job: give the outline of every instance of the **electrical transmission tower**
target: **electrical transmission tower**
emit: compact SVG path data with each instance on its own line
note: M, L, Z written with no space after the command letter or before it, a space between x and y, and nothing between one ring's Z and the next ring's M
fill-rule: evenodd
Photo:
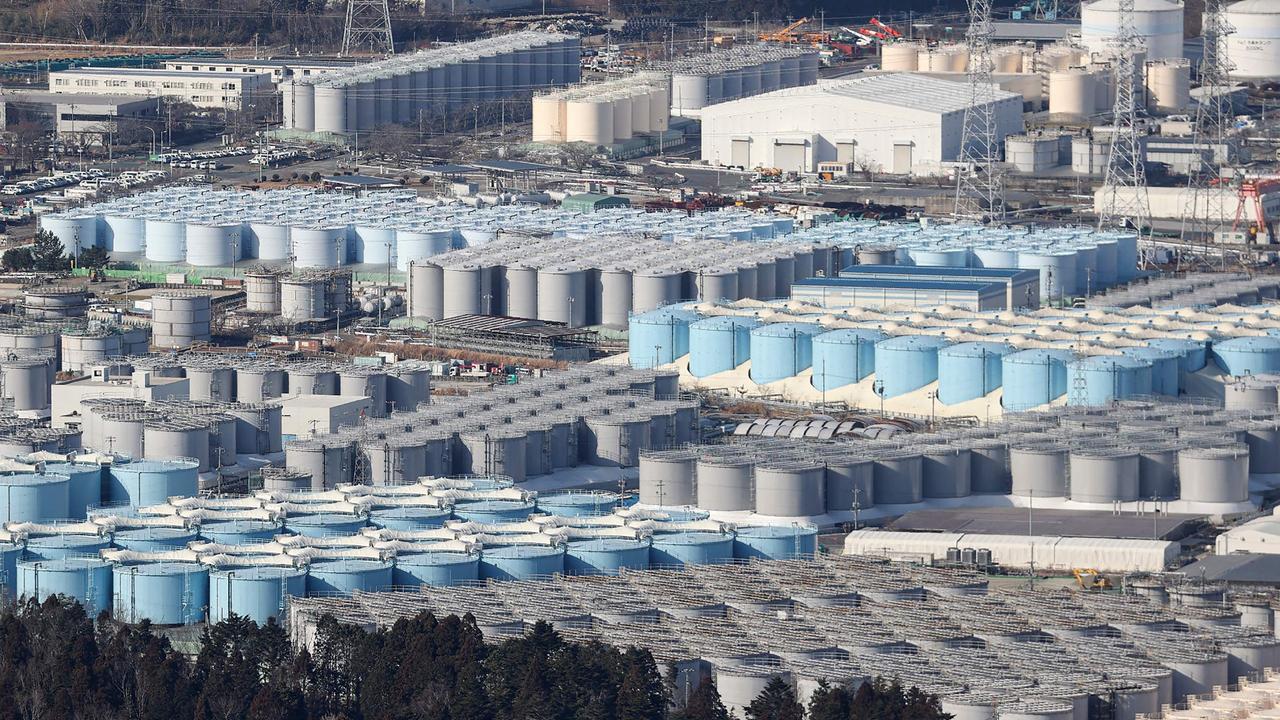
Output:
M996 99L997 89L993 81L994 61L992 51L994 31L991 18L991 0L968 0L970 23L966 37L969 56L968 75L970 102L965 112L959 157L954 214L955 218L982 221L998 220L1004 218L1004 193L1002 173L1000 139L997 132Z
M1215 181L1224 182L1217 156L1222 152L1224 162L1231 162L1227 143L1234 116L1230 95L1226 91L1232 66L1227 55L1226 37L1235 30L1226 19L1225 0L1206 0L1204 18L1204 53L1199 69L1200 84L1204 91L1198 103L1195 116L1193 149L1202 156L1199 167L1189 170L1188 188L1181 229L1181 240L1185 243L1194 239L1193 235L1199 232L1207 245L1215 232L1223 228L1231 208L1227 207L1229 195L1213 185Z
M1137 65L1137 56L1145 48L1135 26L1135 0L1119 0L1118 25L1113 58L1115 91L1112 136L1099 213L1099 228L1133 226L1141 235L1150 218L1150 207L1143 156L1142 133L1137 102L1140 71Z
M388 0L348 0L341 55L346 56L366 49L373 54L392 55L394 51Z

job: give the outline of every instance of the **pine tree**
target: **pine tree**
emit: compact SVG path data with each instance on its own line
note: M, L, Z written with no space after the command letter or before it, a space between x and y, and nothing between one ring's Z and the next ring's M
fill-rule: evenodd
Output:
M851 698L846 688L840 685L831 686L823 679L811 698L809 706L809 720L850 720Z
M452 720L488 720L493 717L488 697L477 666L470 666L463 669L453 693L453 701L450 711Z
M71 260L66 256L62 242L54 234L42 229L37 232L33 240L33 244L31 248L34 269L40 271L56 271L68 269Z
M632 648L627 651L625 658L627 669L618 691L616 720L649 720L662 717L669 700L656 664L648 651Z
M673 720L730 720L730 714L724 705L712 680L708 678L702 680L695 691L690 695L684 708L673 715Z
M746 709L746 717L750 720L803 720L804 712L789 684L779 677L775 677L767 684L762 692Z

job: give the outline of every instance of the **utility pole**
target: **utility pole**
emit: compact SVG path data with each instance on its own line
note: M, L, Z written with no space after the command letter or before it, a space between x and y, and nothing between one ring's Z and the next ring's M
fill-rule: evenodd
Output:
M970 101L965 111L958 166L954 213L956 219L983 222L1000 220L1005 216L1003 177L996 111L996 87L993 80L994 62L992 51L994 32L991 17L991 0L968 0L970 23L966 36L969 58L968 77Z
M1138 69L1136 63L1137 55L1145 49L1135 25L1135 0L1119 0L1118 25L1113 62L1115 86L1115 99L1113 109L1113 133L1103 188L1098 227L1102 229L1131 225L1141 236L1150 219L1150 205L1143 154L1142 129L1138 119L1137 95Z
M1203 58L1199 68L1200 83L1203 93L1197 104L1194 125L1193 151L1200 154L1199 166L1188 171L1188 189L1182 219L1180 238L1183 243L1193 242L1195 233L1202 234L1205 246L1213 240L1213 234L1224 226L1228 210L1222 188L1213 186L1214 181L1221 181L1222 170L1216 154L1223 152L1223 164L1232 162L1227 144L1229 131L1234 119L1230 94L1226 91L1232 66L1227 55L1227 36L1235 31L1226 19L1225 0L1206 0L1203 31L1204 45Z
M392 35L388 0L348 0L347 11L341 53L345 57L367 47L371 53L375 54L394 55L394 43Z

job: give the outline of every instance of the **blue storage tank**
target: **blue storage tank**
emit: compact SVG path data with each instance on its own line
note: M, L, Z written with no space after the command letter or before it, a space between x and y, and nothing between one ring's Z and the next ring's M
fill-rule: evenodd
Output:
M284 526L286 531L310 537L324 537L347 536L357 534L367 525L367 520L362 516L339 514L320 513L316 514L292 515L285 517Z
M197 533L193 530L180 528L158 527L146 527L119 531L113 534L112 541L116 547L139 552L164 552L185 548L188 543L198 539Z
M225 620L232 614L248 618L263 626L272 618L281 623L287 596L302 597L306 594L307 571L303 569L286 567L257 566L212 570L209 574L209 621L215 623Z
M1073 391L1068 397L1069 404L1097 406L1138 395L1148 395L1152 393L1152 364L1146 361L1121 355L1117 356L1092 356L1073 361L1068 364L1068 375L1073 378L1079 376L1083 378L1084 386L1080 392Z
M228 520L201 524L199 531L200 537L209 542L230 545L258 544L269 542L284 531L282 526L275 522L259 520Z
M112 566L104 561L92 558L67 558L43 561L19 562L16 567L17 575L16 590L18 597L31 598L42 601L51 596L63 596L77 600L85 607L86 614L92 618L104 610L110 610L113 584Z
M22 560L24 551L21 546L9 543L0 543L0 598L11 601L15 596L15 591L18 579L17 568L18 562Z
M47 474L15 473L0 475L0 520L8 522L48 522L67 518L69 504L69 481L66 476Z
M1009 354L1002 358L1002 406L1006 411L1021 412L1046 404L1066 394L1068 387L1067 365L1073 358L1073 354L1067 350L1044 349L1030 349Z
M1182 372L1193 373L1203 369L1207 363L1208 352L1206 342L1180 338L1158 338L1146 340L1146 346L1176 352L1180 354L1180 365Z
M403 507L385 508L372 511L369 517L370 524L386 529L401 531L410 531L443 527L444 523L454 517L450 508L440 508L405 506Z
M1280 338L1265 337L1244 337L1234 338L1218 343L1214 343L1212 347L1214 360L1226 374L1236 376L1276 373L1280 371Z
M198 462L190 460L176 460L140 460L111 466L107 471L106 502L134 506L146 506L164 503L172 496L190 497L198 494Z
M816 335L812 341L812 385L819 390L831 390L859 382L875 372L875 345L888 337L885 333L872 329L841 329Z
M209 602L209 569L196 563L159 562L133 565L118 565L114 567L112 577L113 590L112 594L113 614L116 620L133 624L147 619L157 625L188 625L204 622Z
M527 580L564 573L565 565L565 551L563 547L554 547L542 545L510 545L508 546L486 547L482 552L479 566L481 579L506 580Z
M938 379L938 351L951 343L943 337L926 335L903 335L883 340L875 345L875 366L877 370L877 379L882 385L881 393L884 398L895 397L923 387Z
M692 507L663 507L658 510L667 516L664 522L690 522L708 519L710 516L710 512Z
M454 514L458 519L487 524L493 524L513 522L522 522L528 519L529 515L537 511L534 502L507 500L481 500L455 503Z
M966 342L938 349L938 399L945 404L952 404L983 397L1002 385L1003 357L1014 352L1012 347L1004 343L992 342Z
M751 331L750 342L750 355L752 363L750 371L750 378L759 385L793 377L812 365L812 338L825 330L819 325L807 323L777 323L763 325Z
M628 324L629 359L632 366L639 368L650 368L669 363L689 353L689 326L701 317L697 314L679 307L665 307L630 317Z
M477 581L479 577L479 555L474 553L440 552L427 552L423 553L402 553L396 557L393 573L395 586L417 586L426 585L438 587L457 585Z
M84 519L87 515L87 508L102 504L102 485L103 471L100 465L85 463L50 462L45 464L44 469L45 473L64 476L68 478L69 513L67 517L71 519Z
M1175 396L1179 394L1180 380L1180 369L1181 355L1176 351L1150 347L1128 347L1121 350L1124 356L1142 360L1152 364L1152 393Z
M812 559L817 551L817 528L812 526L761 526L741 527L736 528L733 549L735 559L750 559L754 558L776 560Z
M53 535L30 537L26 540L23 555L24 560L50 560L81 556L95 556L102 550L111 547L110 537L104 536L73 534L58 534Z
M650 551L650 566L655 568L702 564L717 564L730 562L733 558L734 540L731 534L707 532L677 532L654 534Z
M382 591L391 587L393 583L393 565L389 562L355 559L337 559L311 563L309 567L306 585L307 595L348 595L357 590L368 592Z
M695 377L704 377L736 368L751 357L751 332L762 324L757 319L750 317L726 316L716 316L694 322L689 327L689 372Z
M618 494L606 492L560 492L539 496L536 502L538 511L564 517L590 517L611 514L621 499Z
M565 573L572 575L617 575L622 569L641 570L648 568L650 559L650 542L646 540L637 540L622 538L597 538L569 542L565 558Z

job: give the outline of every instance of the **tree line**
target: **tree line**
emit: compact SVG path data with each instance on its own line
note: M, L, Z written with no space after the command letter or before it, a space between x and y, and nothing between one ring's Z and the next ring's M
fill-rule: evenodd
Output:
M312 650L294 648L284 630L273 622L263 626L235 616L206 628L193 658L182 655L147 624L130 626L112 622L106 614L94 620L75 602L52 597L41 604L30 600L0 608L0 720L88 718L103 720L729 720L729 714L711 682L704 680L680 710L671 710L670 686L651 654L642 649L566 641L546 623L537 623L529 633L487 646L472 616L437 618L427 612L372 633L325 617L318 625ZM948 720L936 698L882 679L856 688L822 685L804 709L787 683L775 679L745 711L748 720L801 720L807 714L813 720Z

